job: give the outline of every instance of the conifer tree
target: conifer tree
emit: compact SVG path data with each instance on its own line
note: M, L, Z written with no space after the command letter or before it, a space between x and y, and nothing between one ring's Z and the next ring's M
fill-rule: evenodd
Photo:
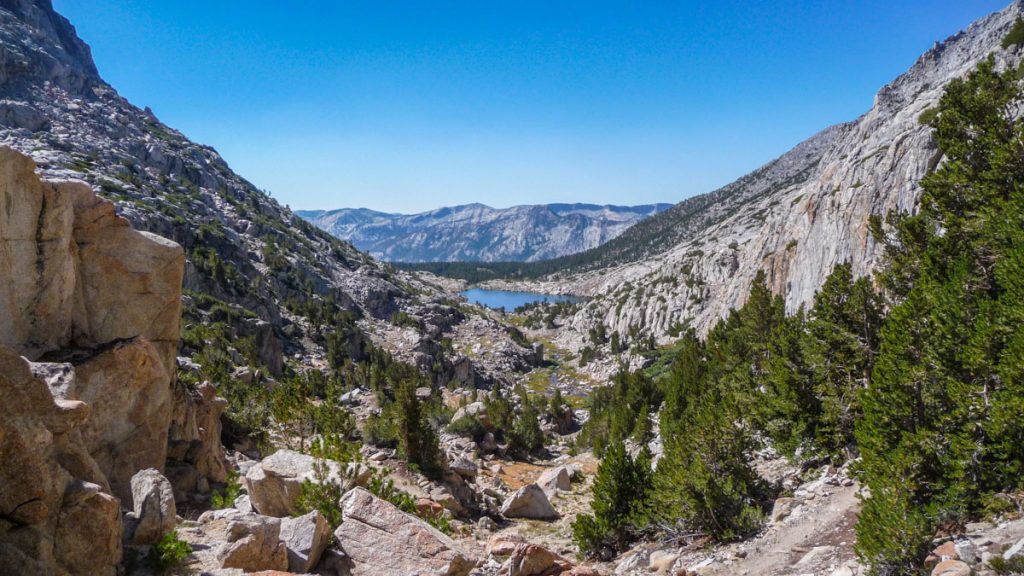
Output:
M642 523L641 518L645 510L651 479L651 454L645 447L636 459L631 458L621 442L609 446L605 452L594 481L592 490L593 498L591 505L592 514L580 514L573 524L573 538L583 555L592 555L599 552L604 548L612 552L621 550L631 541L633 528Z
M396 391L395 406L395 413L399 452L409 463L416 466L428 477L437 477L442 469L441 456L437 435L431 426L422 410L422 405L415 393L417 380L403 380Z

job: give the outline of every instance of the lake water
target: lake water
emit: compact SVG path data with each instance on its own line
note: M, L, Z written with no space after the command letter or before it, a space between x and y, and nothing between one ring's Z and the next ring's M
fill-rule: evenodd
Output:
M579 298L574 296L545 294L528 292L497 290L490 290L475 288L461 292L469 301L493 309L503 308L509 312L521 306L532 303L545 301L552 302L578 302Z

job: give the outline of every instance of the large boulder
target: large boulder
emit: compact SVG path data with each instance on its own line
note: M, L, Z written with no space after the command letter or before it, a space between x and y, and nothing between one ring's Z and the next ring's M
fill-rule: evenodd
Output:
M315 459L311 456L289 450L279 450L251 468L242 479L248 491L253 508L260 514L277 517L293 516L299 512L297 502L303 482L308 479L315 482ZM343 473L338 463L331 461L325 461L329 479L342 485L345 489L365 484L372 472L367 466L360 464L350 464Z
M228 520L225 540L221 545L216 556L221 568L236 568L248 572L271 570L286 571L289 564L286 544L280 540L281 519L255 515L235 515Z
M406 576L412 574L446 576L466 576L477 564L450 538L421 520L403 512L393 505L360 488L356 488L346 493L342 500L343 522L334 533L337 544L350 560L350 576Z
M244 477L243 481L250 496L251 504L256 511L263 515L279 517L290 516L298 512L297 501L303 481L312 476L315 459L311 456L288 450L279 450L251 468Z
M131 479L131 486L133 510L126 515L126 539L134 545L155 545L164 535L173 531L176 525L176 510L172 487L169 481L154 468L138 471Z
M287 547L288 565L288 571L295 573L306 573L311 571L318 563L324 551L330 543L332 535L331 528L325 517L318 510L299 517L282 519L280 537Z
M544 491L536 484L528 484L515 492L506 499L501 508L501 514L508 518L520 518L549 520L558 518L558 513L551 504Z

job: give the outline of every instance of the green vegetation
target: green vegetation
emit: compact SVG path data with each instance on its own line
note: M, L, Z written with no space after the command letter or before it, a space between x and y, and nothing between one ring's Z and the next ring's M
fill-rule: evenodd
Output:
M580 514L572 524L573 538L581 553L585 555L601 554L607 556L626 547L635 537L634 528L644 522L651 483L651 455L645 448L635 459L630 457L621 442L609 446L600 465L593 487L592 514Z
M409 494L395 487L393 482L387 476L390 471L386 469L376 471L367 483L367 489L377 497L389 502L404 512L418 517L447 535L451 535L453 532L450 517L442 511L438 513L432 513L428 510L421 510L417 509L414 498Z
M303 515L315 510L319 511L327 521L332 531L340 525L343 519L340 501L345 491L341 482L332 476L330 466L326 461L317 459L314 463L312 479L308 478L303 481L297 501L298 515ZM340 462L341 467L348 462Z
M147 562L152 570L157 574L164 575L185 573L185 561L192 552L191 546L178 537L177 531L172 531L162 537L160 541L151 548L147 557Z
M517 411L512 401L501 392L500 384L496 384L492 392L484 401L487 413L493 427L496 440L507 443L506 453L512 458L525 458L542 450L544 445L544 436L539 424L539 409L535 405L536 401L530 397L528 391L520 385L515 388L519 401L519 410Z
M1002 42L1002 48L1007 49L1013 46L1024 44L1024 19L1018 17L1010 31Z
M240 494L241 488L238 471L229 471L228 481L223 489L214 491L211 500L211 505L213 509L218 510L234 507L234 502Z
M596 455L603 455L607 447L620 444L631 438L638 442L645 443L651 439L652 428L649 414L657 409L662 402L663 392L643 372L629 372L621 368L613 377L609 385L595 389L589 398L587 406L590 412L590 418L578 437L577 442L580 447L591 447Z

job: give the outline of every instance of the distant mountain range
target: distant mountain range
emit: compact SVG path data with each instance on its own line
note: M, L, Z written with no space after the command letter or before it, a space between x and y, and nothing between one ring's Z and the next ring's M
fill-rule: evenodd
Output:
M396 262L441 262L470 261L483 262L536 261L578 253L601 245L617 237L637 222L671 208L672 204L656 204L633 206L578 204L523 205L499 210L480 204L469 204L408 215L379 212L367 209L342 209L327 211L297 211L298 215L337 237L349 241L357 248L385 260Z

